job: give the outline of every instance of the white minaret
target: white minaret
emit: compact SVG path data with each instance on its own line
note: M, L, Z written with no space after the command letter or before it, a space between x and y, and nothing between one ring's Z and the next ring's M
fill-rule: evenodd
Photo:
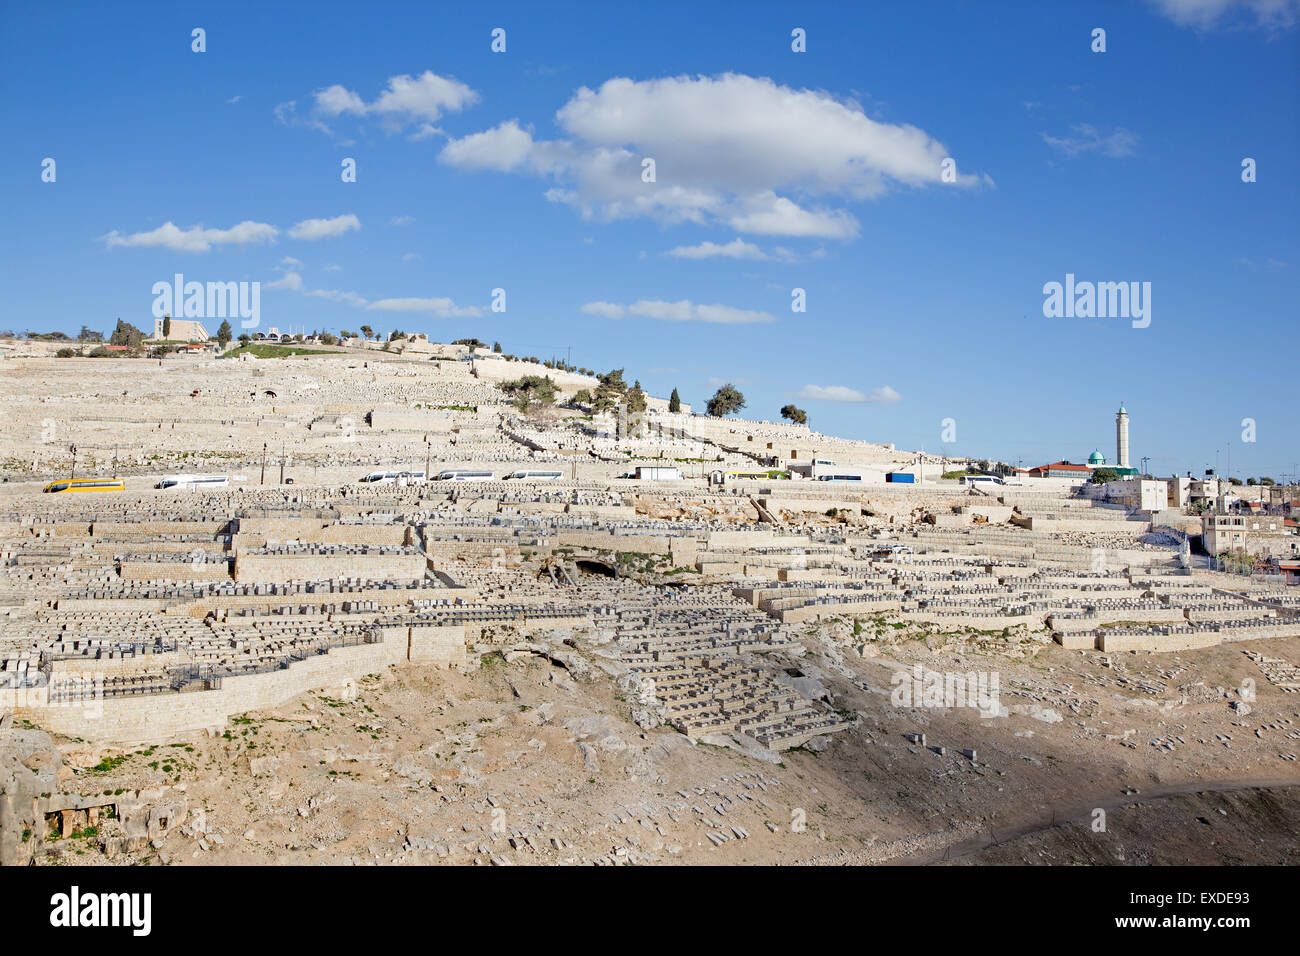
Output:
M1117 462L1117 468L1129 468L1129 417L1122 403L1116 418Z

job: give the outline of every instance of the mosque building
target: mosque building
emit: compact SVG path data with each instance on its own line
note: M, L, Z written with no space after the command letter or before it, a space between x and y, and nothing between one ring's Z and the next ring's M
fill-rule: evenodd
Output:
M1116 455L1115 464L1108 465L1105 455L1099 449L1095 449L1089 456L1085 465L1075 464L1069 461L1062 461L1029 469L1023 473L1032 477L1086 477L1088 473L1100 468L1106 468L1116 473L1119 478L1138 477L1138 470L1130 465L1129 436L1129 416L1122 402L1116 417Z

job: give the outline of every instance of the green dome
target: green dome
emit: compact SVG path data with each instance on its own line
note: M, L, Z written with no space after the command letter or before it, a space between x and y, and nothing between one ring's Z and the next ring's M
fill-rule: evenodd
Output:
M1089 456L1088 463L1090 465L1105 465L1105 456L1098 450L1094 450L1094 452Z

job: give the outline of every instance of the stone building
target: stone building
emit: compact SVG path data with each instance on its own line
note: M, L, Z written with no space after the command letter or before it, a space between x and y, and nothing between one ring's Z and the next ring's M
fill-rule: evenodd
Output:
M155 318L152 338L158 340L166 339L170 341L199 342L207 342L210 337L208 332L200 321L188 319L178 319L165 316L160 318ZM170 325L165 334L164 329L169 321Z

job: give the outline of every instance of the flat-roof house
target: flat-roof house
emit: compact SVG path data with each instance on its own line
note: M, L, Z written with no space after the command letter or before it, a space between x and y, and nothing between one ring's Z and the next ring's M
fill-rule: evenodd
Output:
M1031 477L1078 478L1088 479L1093 472L1087 465L1077 464L1066 461L1059 461L1054 463L1042 465L1029 469L1024 473Z

